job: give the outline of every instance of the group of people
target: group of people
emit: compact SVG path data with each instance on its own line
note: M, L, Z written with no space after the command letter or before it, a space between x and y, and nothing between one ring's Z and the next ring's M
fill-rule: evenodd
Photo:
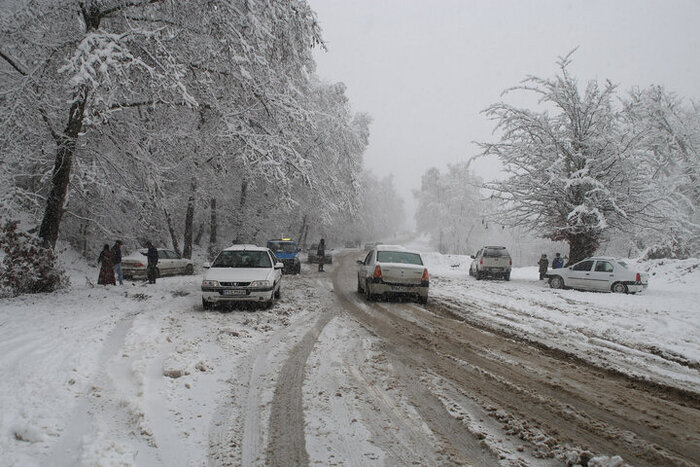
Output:
M123 244L122 240L117 240L110 250L109 244L105 244L98 258L98 262L100 265L98 280L98 285L115 285L118 280L119 285L123 285L122 257L122 253L121 249ZM147 250L146 256L147 258L147 274L148 282L152 284L156 284L158 256L158 251L149 240L146 244Z
M543 253L541 257L538 262L539 270L539 279L542 280L544 279L549 267L549 261L546 254ZM555 257L552 261L552 269L556 269L561 268L564 266L566 258L561 257L560 253L556 253Z

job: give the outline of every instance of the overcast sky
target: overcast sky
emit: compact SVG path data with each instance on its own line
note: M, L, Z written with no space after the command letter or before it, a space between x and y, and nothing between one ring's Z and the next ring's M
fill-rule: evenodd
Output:
M449 0L308 0L319 19L328 50L315 52L319 76L325 80L345 82L354 111L369 113L372 117L370 145L365 154L365 166L382 177L393 172L397 188L406 199L410 217L414 206L410 190L419 188L421 175L430 167L446 168L447 164L465 160L479 152L473 141L492 141L493 124L479 112L500 99L500 93L530 75L549 77L557 72L556 59L578 46L571 68L581 83L591 79L610 79L624 90L636 85L660 84L684 97L700 99L700 0L603 0L599 1ZM493 161L482 161L474 166L477 173L488 180L498 175L499 165Z

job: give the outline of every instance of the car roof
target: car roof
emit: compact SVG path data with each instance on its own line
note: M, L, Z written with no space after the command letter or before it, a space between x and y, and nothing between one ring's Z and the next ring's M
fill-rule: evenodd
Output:
M595 256L593 257L586 258L583 260L599 260L614 261L618 261L618 259L613 257L601 256Z
M268 249L267 247L263 247L251 244L234 244L224 249L224 251L239 251L243 250L258 251L267 251Z
M416 251L410 250L400 245L389 245L381 244L374 247L379 251L390 251L405 252L419 254L421 254Z
M506 247L504 246L485 246L482 248L499 249L506 249Z

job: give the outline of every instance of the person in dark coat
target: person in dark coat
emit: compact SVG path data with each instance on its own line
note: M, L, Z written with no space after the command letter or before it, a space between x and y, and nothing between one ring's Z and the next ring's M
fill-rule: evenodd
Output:
M318 263L318 271L324 271L323 267L325 260L325 240L322 238L319 243L317 251Z
M123 275L121 262L122 260L122 254L121 249L122 241L118 239L113 246L111 251L114 255L114 264L113 269L117 279L119 283L119 285L123 285Z
M539 279L542 280L544 279L548 269L549 263L546 254L542 254L542 255L538 262L539 268Z
M98 262L101 265L98 280L98 285L107 285L109 284L116 285L113 266L114 266L114 254L110 249L108 244L105 244L98 258Z
M561 254L556 252L555 257L552 261L552 267L553 269L557 269L562 268L564 264L564 260L563 259L560 255Z
M158 253L157 249L156 249L149 240L146 245L148 249L146 254L147 258L147 272L148 282L152 284L156 284L157 269L158 257Z

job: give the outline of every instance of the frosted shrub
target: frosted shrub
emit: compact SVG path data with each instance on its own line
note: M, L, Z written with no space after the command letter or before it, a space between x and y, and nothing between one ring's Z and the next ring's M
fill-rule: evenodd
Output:
M50 292L69 285L69 280L64 271L57 268L56 263L56 256L53 250L42 247L39 240L27 233L18 231L19 221L8 221L0 229L0 250L3 256L0 265L0 297L16 296L27 293L35 293Z

